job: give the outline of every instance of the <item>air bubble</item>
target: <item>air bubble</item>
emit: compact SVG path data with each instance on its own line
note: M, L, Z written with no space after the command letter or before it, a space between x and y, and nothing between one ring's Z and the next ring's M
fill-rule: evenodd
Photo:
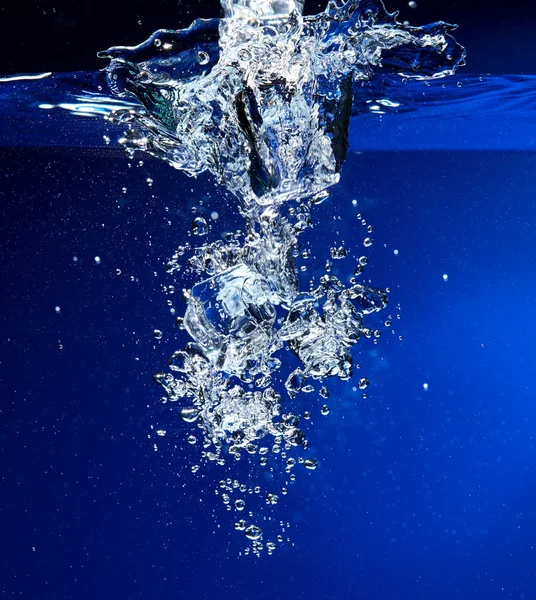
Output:
M199 51L197 57L197 59L200 65L206 65L210 61L210 57L207 53L203 51Z
M261 538L262 536L262 531L260 527L253 525L249 525L245 530L245 534L248 539L253 540L257 540Z
M358 386L360 390L366 389L369 385L370 384L369 380L365 378L361 378L358 382Z
M206 220L202 217L196 217L192 223L192 234L199 236L205 236L208 232L208 225Z
M199 414L197 409L192 407L187 407L189 408L184 408L179 411L179 415L180 417L184 422L191 423L195 422L197 419Z

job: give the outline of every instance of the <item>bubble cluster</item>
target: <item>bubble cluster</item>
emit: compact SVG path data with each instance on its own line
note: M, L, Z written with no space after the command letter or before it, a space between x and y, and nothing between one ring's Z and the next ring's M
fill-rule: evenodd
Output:
M389 304L386 290L356 283L369 258L359 257L348 286L337 270L333 263L349 256L344 245L334 245L325 258L325 274L311 281L308 291L301 290L297 258L308 259L308 250L299 251L299 236L314 225L313 208L328 199L328 188L338 183L348 144L348 125L358 84L372 77L375 70L387 67L406 77L436 77L452 73L463 60L463 51L450 35L448 24L420 28L403 26L375 0L363 7L358 0L331 1L323 14L302 18L300 0L222 0L224 20L195 21L189 29L176 32L162 29L136 48L117 47L101 54L112 59L108 72L108 82L115 95L138 99L139 107L117 110L111 118L128 128L121 142L131 154L143 149L193 177L207 170L237 199L244 225L241 230L205 244L220 215L212 210L208 224L201 199L195 209L188 242L179 246L165 268L174 281L165 291L183 288L178 277L187 269L197 282L183 292L187 308L176 324L191 340L168 358L168 370L153 375L165 396L182 421L196 431L188 434L186 442L200 451L191 473L210 463L228 469L230 461L249 460L271 474L272 490L227 477L215 489L227 511L243 515L233 526L250 542L244 553L272 552L287 536L288 524L281 522L278 533L268 533L270 522L252 507L257 502L265 512L280 504L299 473L318 469L320 462L309 454L306 430L313 422L313 414L329 415L329 406L290 411L285 404L298 396L327 399L330 394L324 382L332 377L345 381L353 376L352 347L363 337L377 342L381 332L367 327L368 315L382 310ZM288 349L297 366L289 373L281 356ZM365 391L370 381L361 376L356 387ZM358 215L367 236L374 230ZM365 236L362 244L368 249L375 241ZM163 331L155 329L152 336L160 341ZM167 432L158 428L160 438Z

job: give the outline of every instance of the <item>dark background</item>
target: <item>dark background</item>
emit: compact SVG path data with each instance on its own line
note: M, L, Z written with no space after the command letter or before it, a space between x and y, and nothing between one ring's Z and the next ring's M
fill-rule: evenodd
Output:
M330 416L319 415L324 400L316 392L298 396L297 411L311 410L313 419L303 422L320 467L314 472L296 468L297 481L268 516L289 521L290 542L258 560L238 555L246 541L232 528L237 512L227 512L213 489L228 471L209 464L193 476L189 467L199 461L200 447L185 442L197 427L179 422L173 402L162 406L150 375L164 367L168 356L187 341L175 327L161 285L172 283L163 266L178 243L188 239L194 203L205 217L214 209L221 215L210 234L211 241L240 223L233 204L223 200L207 177L194 180L145 155L142 166L114 150L92 152L75 149L4 149L0 154L4 184L0 187L0 279L3 291L0 319L0 540L0 597L39 600L501 600L530 600L536 597L535 363L533 346L536 333L534 234L535 154L510 152L387 152L352 154L331 200L314 209L314 229L303 233L302 242L312 252L300 284L306 290L309 277L320 273L332 246L345 245L350 256L334 265L334 273L346 277L362 252L371 258L365 275L376 285L391 286L390 306L381 316L393 315L395 336L387 328L377 346L362 338L353 356L362 366L347 383L328 380ZM358 211L374 226L375 245L365 250ZM247 463L230 464L229 475L247 481ZM372 381L365 400L354 388L362 373ZM258 466L251 470L251 480L265 486L267 472ZM180 273L174 282L178 289L191 285ZM174 294L178 315L185 311L180 295ZM151 334L156 327L165 333L159 342ZM157 428L168 430L164 439L154 435Z
M55 71L91 70L103 67L103 61L95 57L98 51L114 45L133 45L145 40L155 29L166 28L175 29L188 26L195 17L218 17L220 10L218 1L176 0L83 0L76 2L69 0L9 0L0 7L0 48L2 59L0 72L6 73ZM416 25L441 20L461 25L457 37L468 50L467 70L473 73L533 73L533 33L527 23L534 22L536 10L533 4L524 0L514 0L507 2L487 2L483 0L418 0L416 9L409 8L407 0L387 0L385 4L389 11L400 10L400 20L407 20ZM312 14L324 9L325 2L318 0L306 0L305 12Z

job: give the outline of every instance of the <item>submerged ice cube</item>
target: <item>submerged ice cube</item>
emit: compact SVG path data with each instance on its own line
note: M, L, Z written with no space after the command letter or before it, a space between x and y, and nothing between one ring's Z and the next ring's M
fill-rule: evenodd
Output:
M273 340L273 326L276 314L274 305L279 303L278 297L269 284L263 277L244 264L239 264L197 284L192 289L184 319L184 324L187 331L202 348L213 364L230 374L242 375L247 368L251 371L252 364L261 362Z

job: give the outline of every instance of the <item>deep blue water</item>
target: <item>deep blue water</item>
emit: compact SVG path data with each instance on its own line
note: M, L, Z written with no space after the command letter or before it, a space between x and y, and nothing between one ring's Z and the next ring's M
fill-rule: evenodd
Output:
M496 78L480 91L477 80L434 82L438 93L424 109L409 93L409 111L385 115L367 115L353 121L350 153L332 198L312 211L316 226L302 237L312 247L302 285L323 266L332 245L343 243L352 253L369 255L366 280L391 288L390 306L380 316L393 315L395 333L385 332L377 346L365 338L357 345L355 359L361 366L349 383L330 383L329 417L320 416L321 398L314 393L295 400L314 413L307 432L320 468L302 473L272 515L290 523L291 543L260 559L238 555L245 545L213 490L222 469L209 465L194 475L189 470L200 450L186 443L190 426L181 423L150 378L187 339L176 329L161 287L171 282L163 267L178 243L188 238L194 206L207 217L215 209L220 215L210 234L214 239L240 222L232 198L224 197L208 177L190 179L146 155L129 160L115 142L120 132L98 118L72 116L68 111L31 108L19 82L5 93L11 103L2 113L0 224L2 303L1 349L2 465L0 589L5 597L90 600L177 598L445 600L536 598L536 515L534 361L536 266L534 238L536 161L531 79ZM365 250L357 212L374 225L374 246ZM371 380L366 399L352 389L363 374ZM30 91L37 105L51 91L42 82ZM334 263L341 277L352 272L349 258ZM156 327L165 333L161 342L151 336ZM164 439L154 435L157 428L168 430ZM101 140L105 132L113 139L107 147ZM236 472L246 476L247 466L238 464ZM185 308L177 294L177 315Z

